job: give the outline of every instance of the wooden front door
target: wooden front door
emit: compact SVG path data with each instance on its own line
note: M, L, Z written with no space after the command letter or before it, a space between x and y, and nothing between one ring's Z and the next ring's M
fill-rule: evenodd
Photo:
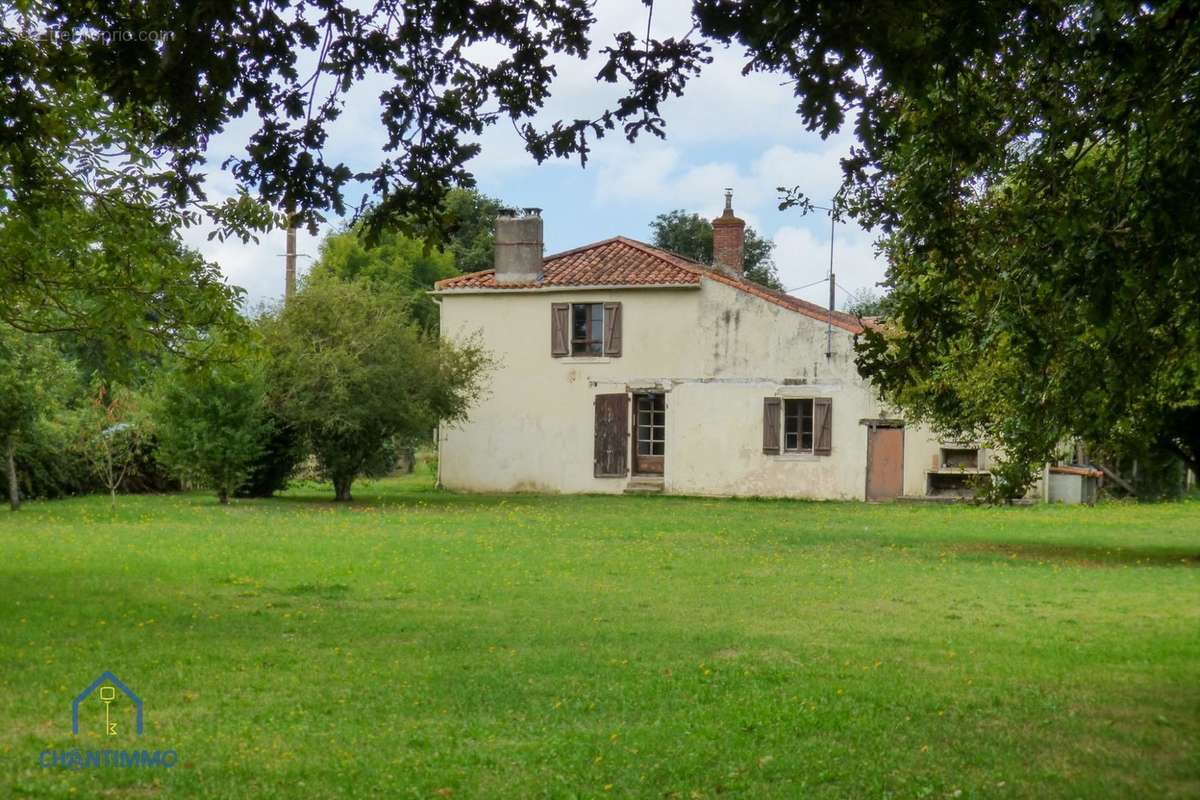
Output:
M638 474L662 475L664 471L665 443L665 396L660 393L635 394L634 439L635 443L634 472Z
M887 427L872 425L868 427L866 493L867 500L887 500L894 499L903 493L903 468L904 428L900 426Z
M629 397L624 393L597 395L594 399L595 424L594 429L594 477L625 477L627 473L627 460L629 433Z

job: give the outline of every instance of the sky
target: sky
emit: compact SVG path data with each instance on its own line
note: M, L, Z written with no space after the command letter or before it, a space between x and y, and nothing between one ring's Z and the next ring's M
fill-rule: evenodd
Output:
M690 81L683 97L668 99L662 107L667 139L645 136L630 144L618 130L596 142L585 168L575 159L535 163L508 122L491 127L480 137L481 153L470 164L480 190L512 207L542 207L547 255L617 235L649 242L649 224L657 215L677 208L714 218L723 210L724 188L732 188L735 213L776 244L774 259L784 286L790 290L825 279L829 266L830 226L827 215L778 210L778 186L797 186L819 205L832 196L840 182L839 160L855 141L848 131L825 140L806 129L795 111L796 101L779 76L740 74L746 59L740 49L716 49L702 76ZM620 89L594 80L603 58L598 52L620 30L645 31L646 7L638 0L598 0L591 55L586 61L560 56L553 96L535 123L594 116L616 98ZM279 298L283 292L284 233L280 231L255 243L208 240L206 228L188 230L185 240L219 265L230 282L246 289L250 306ZM369 168L383 158L378 96L388 83L375 75L355 86L346 98L345 110L330 130L326 160L343 160L356 170ZM851 222L837 223L833 250L839 308L848 293L876 285L884 276L884 263L874 255L873 236ZM656 38L685 35L691 26L689 0L657 0L650 34ZM220 164L228 154L240 153L257 120L239 120L210 143L209 163ZM331 218L315 237L302 230L298 235L299 269L304 272L318 253L320 237L345 221ZM210 200L233 193L230 177L213 169L208 184ZM823 305L828 301L828 286L824 282L791 293ZM498 55L495 44L475 48L481 58ZM346 192L351 204L360 200L362 189Z

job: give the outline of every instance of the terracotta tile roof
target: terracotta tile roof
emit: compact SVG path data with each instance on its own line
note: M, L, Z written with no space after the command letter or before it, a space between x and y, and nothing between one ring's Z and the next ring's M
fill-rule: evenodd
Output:
M539 283L497 285L492 269L438 281L435 288L440 291L463 289L499 289L583 286L672 285L699 285L700 276L695 264L676 255L621 237L614 238L548 256L544 260L544 277Z
M821 321L829 320L829 312L821 306L731 276L675 254L625 237L615 237L592 244L548 256L544 260L543 279L536 283L499 285L494 280L494 270L485 270L439 281L434 285L437 293L449 293L459 290L496 290L571 287L699 285L702 277L726 284L771 303ZM864 325L853 315L835 311L831 319L835 326L853 333L861 333Z

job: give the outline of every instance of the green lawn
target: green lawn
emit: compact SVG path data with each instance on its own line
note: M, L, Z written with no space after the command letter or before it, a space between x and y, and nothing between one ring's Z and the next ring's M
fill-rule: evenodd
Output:
M34 504L0 520L0 797L679 797L1030 797L1195 797L1200 795L1200 503L999 509L636 497L477 497L435 492L419 477L357 486L358 503L337 508L321 486L223 508L205 495L121 498L115 516L104 497ZM81 705L81 736L71 735L71 700L105 669L114 672L145 701L145 735L124 731L132 707L120 696L109 711L122 723L116 737L104 737L98 696ZM174 769L64 769L39 767L43 750L177 750Z

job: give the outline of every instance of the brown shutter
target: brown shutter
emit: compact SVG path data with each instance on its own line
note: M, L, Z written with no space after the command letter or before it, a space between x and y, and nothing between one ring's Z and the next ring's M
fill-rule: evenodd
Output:
M616 357L621 356L622 340L622 316L620 303L604 303L604 355Z
M561 303L555 303L551 305L552 315L551 338L551 353L553 357L560 357L569 355L570 351L569 333L570 327L569 322L570 308L569 304Z
M815 398L813 402L814 422L814 454L819 455L830 455L832 447L832 398Z
M763 453L768 454L779 454L781 437L781 398L764 398L763 405Z
M629 398L625 393L619 394L603 394L595 396L594 471L595 477L624 477L627 473L627 461L629 426L628 414Z

